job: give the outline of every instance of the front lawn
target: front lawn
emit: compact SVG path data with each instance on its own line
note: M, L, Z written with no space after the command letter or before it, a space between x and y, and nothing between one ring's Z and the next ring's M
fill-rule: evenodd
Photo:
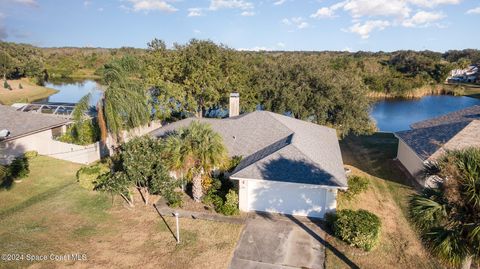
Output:
M375 214L380 218L382 223L380 241L376 247L370 252L365 252L349 246L332 236L327 236L327 241L336 249L346 256L340 257L327 247L326 256L326 268L349 268L346 259L360 268L441 268L433 258L427 252L422 245L418 236L409 223L406 216L408 197L414 192L411 181L398 167L398 163L392 159L396 156L397 140L392 134L377 134L370 136L350 136L341 141L341 148L344 162L352 170L352 174L366 177L371 181L366 192L360 194L352 200L343 199L340 194L338 202L338 209L365 209Z
M181 244L177 245L170 229L175 230L175 219L170 217L161 218L153 207L143 205L136 196L136 207L130 210L117 196L113 204L110 196L105 194L82 189L75 180L75 173L82 166L46 157L40 156L30 161L30 176L20 183L16 183L8 190L0 190L0 253L47 255L53 254L60 255L76 253L87 255L87 261L59 262L48 261L38 263L44 268L72 266L86 268L98 267L107 268L129 267L144 268L227 268L242 226L240 225L199 220L181 219ZM0 268L27 267L33 264L25 260L18 262L8 262L0 261Z

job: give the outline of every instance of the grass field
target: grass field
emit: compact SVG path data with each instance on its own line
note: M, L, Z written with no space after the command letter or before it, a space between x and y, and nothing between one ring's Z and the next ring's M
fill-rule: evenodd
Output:
M408 197L414 192L411 182L393 159L396 155L397 141L392 134L377 134L370 136L351 136L346 138L341 142L341 146L344 163L351 168L353 174L364 176L370 179L369 189L350 202L339 197L338 209L366 209L378 215L382 222L381 239L377 247L368 253L349 246L332 236L328 236L328 242L341 252L352 262L360 268L442 268L431 256L426 252L417 235L410 225L406 217ZM346 263L331 251L327 249L326 258L326 268L349 268Z
M109 195L85 190L79 187L75 179L75 173L80 165L40 156L30 162L31 171L30 176L19 183L15 183L9 190L0 190L0 254L62 255L76 253L86 255L87 261L45 261L34 263L30 261L5 262L0 260L0 268L30 267L35 268L127 268L226 268L229 262L242 227L238 225L198 220L180 219L181 235L181 244L177 245L170 229L175 230L175 220L169 217L161 218L152 206L143 206L137 196L135 209L128 209L118 197L113 203Z
M3 87L3 81L1 81L0 90L0 103L6 105L10 105L14 103L27 103L45 98L59 91L56 90L36 85L27 78L23 78L19 80L8 80L9 85L12 87L12 91L8 90ZM20 83L23 87L23 89L19 89Z

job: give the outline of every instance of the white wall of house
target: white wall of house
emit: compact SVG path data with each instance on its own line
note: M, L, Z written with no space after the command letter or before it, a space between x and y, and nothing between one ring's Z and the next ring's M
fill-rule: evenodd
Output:
M336 209L336 202L337 190L316 185L257 180L240 180L239 185L239 206L240 210L245 212L254 211L258 211L283 214L323 218L325 213L335 211Z
M397 158L413 177L424 187L425 183L423 179L420 175L424 168L424 162L406 143L400 139L399 140L398 147Z
M27 151L37 151L39 154L49 156L55 158L69 161L82 164L88 164L100 159L100 147L98 142L90 145L83 146L65 143L52 139L52 129L36 133L15 139L11 141L1 143L0 148L0 162L4 164L8 163L16 157L21 155Z

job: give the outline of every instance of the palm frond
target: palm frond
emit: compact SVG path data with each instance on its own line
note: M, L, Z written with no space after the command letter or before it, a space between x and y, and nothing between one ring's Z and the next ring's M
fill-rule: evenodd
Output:
M446 229L442 227L434 227L424 234L422 238L425 242L428 248L439 258L446 263L451 265L456 266L460 265L464 260L464 259L470 255L468 247L462 239L461 231L454 229Z
M439 225L447 216L447 210L445 202L442 198L441 194L442 193L435 189L431 189L427 188L421 195L413 195L410 200L410 214L412 219L416 225L422 229L427 229L434 226Z

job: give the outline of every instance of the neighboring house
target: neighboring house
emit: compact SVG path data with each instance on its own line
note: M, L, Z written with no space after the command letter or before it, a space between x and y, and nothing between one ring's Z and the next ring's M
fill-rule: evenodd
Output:
M449 76L446 80L446 82L451 83L472 83L479 82L478 78L480 74L479 69L477 65L471 65L464 69L455 69L451 71Z
M337 190L344 190L348 187L336 132L334 129L266 111L256 111L238 116L234 113L230 113L233 117L223 119L195 118L188 118L165 126L152 132L153 137L162 137L182 127L188 126L191 122L196 120L211 125L213 129L221 135L230 157L237 156L243 156L242 161L230 175L231 180L239 180L239 208L243 211L258 211L323 218L326 212L335 211ZM238 106L230 104L230 111L238 111Z
M21 155L27 151L36 151L40 154L49 156L78 163L87 164L100 159L100 152L98 143L86 146L75 145L61 142L53 139L63 134L66 130L67 125L71 123L71 121L62 117L34 112L26 112L18 111L13 107L0 105L0 130L8 130L9 135L5 137L0 138L0 164L8 164L16 157Z
M409 172L423 186L430 186L430 182L424 180L423 176L424 164L427 162L433 162L447 150L452 150L475 146L480 147L480 106L476 105L465 109L454 112L435 118L415 123L411 125L411 130L394 133L399 140L397 158Z

